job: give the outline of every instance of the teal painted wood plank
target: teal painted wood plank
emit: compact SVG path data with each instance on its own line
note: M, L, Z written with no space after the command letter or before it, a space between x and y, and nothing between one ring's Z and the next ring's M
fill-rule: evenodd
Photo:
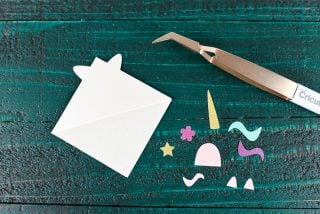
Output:
M320 90L319 81L319 57L317 53L320 47L318 43L320 26L318 23L295 23L217 22L189 22L179 25L180 22L145 22L100 21L96 22L16 22L2 23L3 34L0 46L3 50L0 54L1 59L0 66L0 91L3 103L2 116L4 121L16 114L17 120L32 120L49 121L56 120L79 83L79 79L73 74L72 67L79 64L90 64L96 55L106 60L116 53L122 53L124 57L123 70L161 90L174 98L171 108L165 118L169 120L176 119L196 119L207 118L206 90L210 89L215 99L217 110L222 118L253 117L315 117L313 114L295 105L268 94L237 79L211 65L199 56L175 44L170 42L152 46L151 41L160 35L170 30L175 30L209 45L215 45L267 67L315 90ZM30 99L20 99L26 96Z
M196 208L168 208L146 207L117 207L95 206L72 206L50 205L40 205L18 204L1 204L0 209L1 213L25 214L31 213L36 214L40 213L53 214L63 214L68 213L68 214L91 213L128 213L132 214L151 213L151 214L156 213L198 213L202 214L211 213L230 213L249 214L253 213L257 214L269 212L270 213L313 213L318 210L312 209L307 210L295 209L238 209L226 209Z
M152 39L172 29L209 45L215 45L256 62L319 91L319 60L318 51L319 23L256 22L172 21L113 21L69 22L61 21L56 22L1 22L0 83L1 108L0 115L0 201L10 203L31 203L123 206L222 207L272 208L319 208L320 183L319 176L319 161L320 124L318 116L251 87L210 65L198 56L173 43L151 45ZM72 147L50 135L51 130L79 83L79 79L72 73L72 66L79 64L89 64L96 55L106 60L118 51L124 55L123 70L152 85L174 98L171 106L157 129L129 179L124 178ZM214 142L220 149L223 159L223 168L211 169L195 167L193 163L196 149L205 142ZM238 133L228 133L227 128L235 120L242 120L250 130L263 126L262 136L254 143L249 143ZM206 100L206 89L212 90L222 127L219 131L209 130ZM242 158L237 155L236 146L241 138L248 147L260 146L266 153L266 161L261 163L257 157ZM243 185L248 176L252 176L256 186L256 192L246 191L240 187L236 191L224 186L232 175L237 175L239 185ZM198 133L193 143L182 142L179 138L179 129L190 124ZM190 177L199 170L207 177L191 188L186 188L182 181L182 176ZM174 158L163 158L159 149L167 140L176 147Z
M306 128L305 124L312 123L316 125L319 121L315 119L303 120L297 118L289 121L277 119L251 119L243 121L251 129L261 126L264 128L261 137L254 143L247 142L239 133L227 133L227 128L233 120L221 120L222 131L214 132L209 130L208 121L163 121L147 146L143 154L129 179L125 178L68 145L58 140L49 134L52 124L47 125L37 123L21 124L10 123L2 126L1 143L0 202L18 202L56 204L90 204L132 206L158 206L241 207L284 208L288 207L303 208L318 207L318 200L320 183L319 176L319 126L314 128ZM208 142L212 142L216 144L221 152L223 168L209 169L205 167L194 167L193 162L197 148L202 144ZM258 157L242 158L237 155L236 149L237 143L240 139L244 141L247 147L259 146L264 149L266 156L266 162L261 162ZM179 138L179 129L186 125L191 125L197 132L196 139L191 143L182 142ZM202 172L207 178L191 188L184 187L182 176L191 177L197 172ZM175 148L173 158L163 158L159 149L168 140ZM242 186L250 175L255 181L255 192L243 190ZM229 178L235 175L238 177L239 189L235 190L225 186Z
M287 21L319 21L320 10L319 5L317 0L292 0L276 1L252 0L244 1L222 0L216 0L212 1L208 0L169 0L163 1L155 0L132 1L128 0L117 1L111 0L105 1L101 0L93 1L85 1L77 2L69 0L54 0L28 1L18 0L13 2L9 0L1 0L0 15L0 20L69 20L126 19L149 19L184 20L250 20Z

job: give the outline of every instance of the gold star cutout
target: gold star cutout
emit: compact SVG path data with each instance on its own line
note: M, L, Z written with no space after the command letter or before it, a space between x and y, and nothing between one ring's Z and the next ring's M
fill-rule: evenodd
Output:
M164 151L163 152L163 156L167 156L168 155L173 156L172 150L173 151L175 147L174 146L170 146L170 145L167 141L165 145L166 146L160 147L160 150Z

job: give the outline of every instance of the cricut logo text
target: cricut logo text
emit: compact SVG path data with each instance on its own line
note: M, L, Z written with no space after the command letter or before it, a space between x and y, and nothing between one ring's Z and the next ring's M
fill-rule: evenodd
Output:
M309 102L318 106L320 106L320 100L318 100L313 97L309 94L308 94L306 90L300 90L299 95L299 97Z

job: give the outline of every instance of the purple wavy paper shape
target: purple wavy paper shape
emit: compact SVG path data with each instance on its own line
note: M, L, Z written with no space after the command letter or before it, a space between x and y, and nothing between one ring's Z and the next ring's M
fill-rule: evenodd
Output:
M238 152L240 156L245 157L255 155L259 155L261 158L263 162L264 159L264 153L262 149L260 148L253 148L255 149L248 150L244 147L242 142L240 141L238 145Z

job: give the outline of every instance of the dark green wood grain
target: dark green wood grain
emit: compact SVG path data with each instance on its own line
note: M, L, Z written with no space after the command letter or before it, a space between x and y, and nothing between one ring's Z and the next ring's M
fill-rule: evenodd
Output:
M0 202L12 203L77 204L81 205L203 207L318 208L320 191L320 152L319 117L290 103L279 99L246 84L207 63L200 57L173 43L151 45L152 40L165 32L174 30L208 45L214 45L256 62L319 91L319 33L320 23L257 22L171 21L128 21L117 21L2 22L0 26L2 30L0 64L1 125L0 134ZM79 64L89 65L96 55L106 60L116 53L123 53L123 70L173 97L173 102L149 143L130 177L125 178L51 135L51 130L80 81L72 72L72 66ZM197 147L206 142L214 142L221 151L223 167L211 169L192 165ZM244 122L249 130L263 126L261 137L254 143L248 142L238 133L228 133L227 128L235 119ZM207 88L212 91L222 127L217 131L210 130L208 123L206 95ZM237 143L241 138L249 148L259 146L266 152L266 162L261 162L258 157L241 158L236 154ZM179 129L190 124L198 133L193 143L181 142ZM190 188L184 186L182 176L191 177L197 172L203 172L206 178ZM163 157L159 149L166 141L175 146L174 157ZM256 190L252 192L241 188L249 176L253 178ZM229 178L236 175L240 188L235 190L225 186Z
M19 214L30 213L34 214L47 213L45 214L58 213L64 214L66 213L70 214L93 213L129 213L133 214L150 213L182 213L180 212L189 213L198 213L202 214L215 213L228 213L249 214L253 213L257 214L269 212L270 213L314 213L317 211L314 209L303 210L299 209L244 209L225 209L221 208L217 209L205 208L170 208L148 207L118 207L96 206L86 206L46 205L15 204L5 204L0 207L0 213L14 213Z
M188 1L57 1L0 1L0 59L0 213L96 213L117 212L144 213L183 212L212 213L229 212L245 213L284 212L302 213L301 208L308 208L305 212L315 212L320 206L320 118L314 114L246 84L211 65L199 56L172 42L151 45L151 41L164 33L174 31L199 41L203 44L222 48L271 69L293 80L319 91L320 10L318 1ZM118 52L123 55L123 70L171 96L173 101L129 178L125 178L76 149L52 136L50 132L80 82L72 70L72 66L82 64L89 65L95 56L107 60ZM214 142L221 152L223 168L195 167L193 163L197 147L206 142ZM256 142L248 142L239 132L227 133L228 125L237 120L242 121L250 130L263 126L262 134ZM212 92L222 128L216 131L209 130L206 95L208 89ZM263 163L258 157L241 158L237 153L237 142L242 139L247 148L260 147L265 151L266 159ZM179 129L190 124L198 133L192 143L180 141ZM184 187L182 176L190 177L201 171L206 177L191 188ZM163 157L159 149L166 141L175 146L174 157ZM256 190L252 192L242 188L248 177L253 177ZM231 176L237 176L239 189L232 189L225 186Z
M320 26L318 23L305 23L225 22L185 22L107 21L93 21L89 22L17 22L0 25L4 33L0 45L2 49L1 56L1 76L0 76L4 118L13 116L27 120L39 119L43 121L52 120L57 118L79 83L79 79L73 74L72 66L79 64L90 64L96 55L106 60L116 53L122 53L124 60L123 70L161 90L174 98L171 108L165 118L169 120L186 118L191 119L207 118L206 90L211 89L214 96L220 117L226 118L249 117L316 117L312 113L248 85L211 65L199 56L171 42L155 45L150 44L153 39L170 30L175 30L209 45L214 45L225 49L276 71L315 90L319 90L319 54L320 44L318 43ZM20 100L22 92L28 94L29 99ZM10 92L10 96L3 96ZM20 109L27 109L23 113ZM239 92L244 95L239 97Z
M18 0L14 1L6 0L2 0L0 7L0 19L5 20L84 20L127 19L141 19L148 20L152 19L171 20L244 20L293 21L319 21L320 13L319 2L316 0L271 0L267 1L263 0L241 0L243 1L229 0L155 0L134 1L128 0L111 0L107 1L101 0L89 1L85 0L77 1L67 0L63 1L59 0L42 0L38 1L24 0Z

